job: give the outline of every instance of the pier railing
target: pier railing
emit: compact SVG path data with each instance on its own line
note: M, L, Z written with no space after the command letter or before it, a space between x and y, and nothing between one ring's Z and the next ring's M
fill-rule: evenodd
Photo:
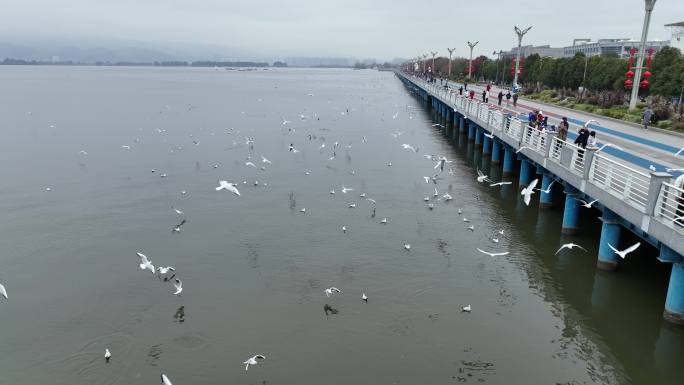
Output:
M443 87L410 77L404 77L412 86L427 92L423 97L431 95L446 104L484 130L490 132L516 151L529 158L583 192L600 201L602 205L616 212L646 233L653 231L653 237L684 255L684 243L680 240L684 230L684 189L675 186L672 182L672 174L640 171L589 148L584 149L557 137L552 133L539 130L513 115L504 113L496 106L448 90Z

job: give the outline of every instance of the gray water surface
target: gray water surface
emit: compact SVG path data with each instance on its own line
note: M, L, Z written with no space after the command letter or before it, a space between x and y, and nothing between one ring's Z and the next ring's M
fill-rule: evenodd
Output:
M447 384L458 383L529 384L679 384L684 373L684 332L661 321L668 274L667 266L655 263L648 248L623 263L619 272L605 274L594 269L600 226L598 210L583 211L581 235L572 238L560 234L562 199L549 211L538 211L536 199L525 208L515 185L495 189L476 182L476 166L499 181L501 171L464 139L451 143L434 127L431 115L390 72L288 69L244 72L207 69L58 67L0 67L0 72L0 212L0 283L6 285L10 300L0 300L0 384L152 384L164 371L175 384ZM144 252L157 266L174 265L185 289L181 296L173 296L173 285L139 269L136 251ZM455 199L449 202L432 199L433 185L422 180L436 172L425 154L445 155L451 160L437 185L440 195L449 192ZM242 196L215 190L219 179L238 183ZM572 241L589 249L553 255L559 244ZM259 352L268 358L246 371L242 362ZM492 258L476 251L477 247L490 251L511 251L508 256ZM180 234L170 231L182 219L170 207L186 212ZM343 292L327 299L324 288L336 286ZM109 365L102 359L106 347L114 354ZM374 218L371 205L360 194L378 201ZM403 142L419 148L417 154L400 147ZM429 196L436 209L429 211L423 197ZM337 310L337 314L325 314L325 304ZM341 185L355 189L343 195ZM331 161L333 143L340 142ZM252 150L244 138L254 138ZM290 143L301 152L288 152ZM473 312L460 312L469 303ZM261 154L273 162L261 163Z

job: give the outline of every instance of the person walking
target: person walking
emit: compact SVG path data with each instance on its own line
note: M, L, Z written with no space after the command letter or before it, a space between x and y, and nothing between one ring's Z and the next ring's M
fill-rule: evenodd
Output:
M486 103L487 95L487 91L485 90L483 90L482 95L482 102L485 103Z
M509 92L508 90L506 96L505 94L507 104L506 106L508 107L510 102L511 96L510 90Z
M461 95L463 95L464 88L465 87L461 86L459 88L459 95L463 96Z
M519 94L515 93L512 95L513 101L513 106L516 107L517 105L518 95Z
M648 127L650 123L654 113L653 110L649 107L647 107L642 116L642 122L645 130L648 130Z
M502 102L504 95L502 91L500 91L498 95L498 106L501 106L502 104Z
M565 142L567 138L567 134L569 129L569 124L567 118L568 117L563 117L558 129L557 138L562 141Z

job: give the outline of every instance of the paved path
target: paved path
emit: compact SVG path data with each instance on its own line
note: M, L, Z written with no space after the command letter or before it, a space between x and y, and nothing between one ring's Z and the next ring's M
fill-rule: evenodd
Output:
M577 110L571 111L544 103L520 98L516 107L513 107L512 99L507 107L505 97L502 104L502 110L515 114L524 114L524 120L529 111L536 110L541 110L545 116L549 116L549 123L558 125L562 117L566 116L571 124L569 137L574 139L578 126L590 120L598 120L600 124L590 124L589 127L597 132L597 138L600 145L609 142L621 147L623 151L607 147L603 152L628 161L639 168L647 170L653 164L659 172L668 169L684 169L684 151L678 156L673 155L684 147L684 137L653 130L646 131L640 128L606 119L600 119ZM481 101L483 87L470 85L467 89L476 91L476 99ZM498 88L492 88L489 100L490 104L497 104ZM455 83L450 83L451 88L458 88L461 84ZM683 171L671 171L675 175L680 175Z

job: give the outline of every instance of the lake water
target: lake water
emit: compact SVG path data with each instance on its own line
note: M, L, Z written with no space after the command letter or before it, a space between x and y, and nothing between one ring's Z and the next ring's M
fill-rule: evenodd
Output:
M680 384L684 375L684 331L661 321L669 270L654 260L655 251L645 247L622 263L618 272L606 273L595 270L600 224L597 210L582 211L580 236L560 235L562 204L559 189L553 210L539 211L536 199L526 208L515 184L495 189L474 180L479 167L498 182L502 171L465 140L449 141L433 126L432 116L391 72L284 69L252 72L181 68L0 67L0 107L0 282L6 286L10 300L0 300L0 384L152 384L165 372L174 384L445 384L462 383L519 384ZM185 290L175 297L173 285L139 269L137 251L145 253L156 266L174 266ZM451 159L436 186L440 195L451 193L453 201L433 199L434 185L423 180L436 172L426 154L443 155ZM220 179L237 183L242 196L215 190ZM554 254L559 244L571 241L589 250ZM246 371L242 362L258 353L267 357ZM478 253L477 248L511 254L494 258ZM333 286L343 291L328 298L323 289ZM106 347L114 355L108 365L102 358ZM418 148L417 154L402 148L404 142ZM178 233L171 231L183 218L187 220ZM436 208L427 209L426 195ZM470 303L471 313L460 311Z

